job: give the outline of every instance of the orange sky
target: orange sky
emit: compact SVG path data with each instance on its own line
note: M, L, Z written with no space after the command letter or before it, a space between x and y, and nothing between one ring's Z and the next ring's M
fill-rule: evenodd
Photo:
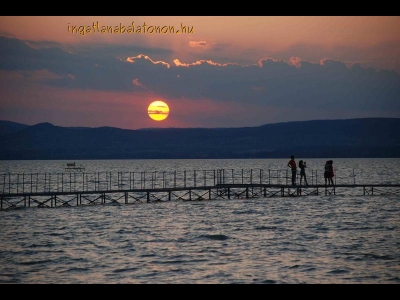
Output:
M190 41L204 42L199 51L204 51L222 44L231 46L231 50L244 55L246 50L258 49L257 51L277 52L299 44L319 45L327 49L334 47L355 47L359 49L366 47L371 47L381 44L400 43L400 17L384 16L327 16L292 16L288 17L270 16L224 16L220 17L206 16L180 16L176 17L160 16L120 16L116 17L96 16L3 16L0 20L0 33L20 38L25 40L55 42L71 44L100 42L126 44L139 43L143 46L160 47L166 47L172 49L177 53L187 50ZM144 24L158 26L172 26L179 27L183 24L194 29L194 33L185 35L163 34L143 34L139 35L115 34L89 34L85 36L68 33L68 26L91 26L95 22L99 22L103 26L116 26L120 24L128 26L133 22L137 26Z
M304 42L327 45L340 44L346 45L351 44L372 45L384 42L400 42L400 18L396 16L330 16L293 16L289 17L267 16L224 16L220 17L206 16L175 17L159 16L127 16L109 17L103 16L1 16L0 21L0 29L3 34L7 33L21 39L40 41L55 41L63 43L75 43L95 41L123 42L127 43L134 42L137 37L130 37L114 35L95 35L83 37L69 34L67 30L68 24L72 26L91 25L98 21L101 25L114 26L120 24L129 25L133 22L138 26L143 24L164 26L165 25L179 27L181 23L194 27L194 32L189 39L203 39L210 43L224 43L241 44L246 43L250 47L259 47L265 44L270 44L274 43L275 47L283 47L293 44ZM172 43L183 36L176 37L172 35L156 36L148 34L145 38L151 43L164 43L170 39Z
M144 127L220 127L260 125L271 122L341 117L396 116L400 113L395 100L397 76L393 74L376 78L367 68L396 71L400 75L400 17L396 16L0 16L0 36L13 37L35 49L50 50L34 53L23 47L7 48L12 44L5 40L3 51L11 51L3 59L0 71L0 118L27 124L33 124L44 121L64 126L113 126L134 129ZM106 34L90 32L82 35L70 28L90 28L94 23L103 26L135 26L135 31L142 25L163 27L172 26L178 30L183 25L193 32L180 34L120 33ZM147 106L154 100L165 100L172 110L165 122L153 124L147 114ZM350 67L357 62L366 69L362 77L352 74L350 85L346 84L348 73L340 64ZM337 88L336 72L343 72L343 84ZM300 70L295 75L290 67L309 69L304 73ZM301 93L306 93L301 100L296 100ZM336 93L329 101L331 90ZM329 79L316 84L315 80ZM361 104L347 104L354 100ZM324 109L324 100L330 108ZM355 89L344 94L350 87ZM331 110L334 103L337 110Z

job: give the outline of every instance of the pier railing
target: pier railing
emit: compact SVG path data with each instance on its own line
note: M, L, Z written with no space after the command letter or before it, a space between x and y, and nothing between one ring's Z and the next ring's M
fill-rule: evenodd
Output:
M0 174L0 194L27 194L38 193L71 192L105 191L128 190L181 188L210 187L219 184L263 184L280 185L291 184L291 171L287 169L283 170L245 169L217 169L213 170L206 170L155 171L151 172L147 171L135 172L79 172L57 173L21 173L23 174L6 173ZM323 184L324 180L323 175L314 170L307 171L307 178L308 184ZM335 175L334 180L340 183L351 184L355 183L355 176L353 170L352 174L346 174L342 177ZM297 175L297 183L299 183L300 175Z

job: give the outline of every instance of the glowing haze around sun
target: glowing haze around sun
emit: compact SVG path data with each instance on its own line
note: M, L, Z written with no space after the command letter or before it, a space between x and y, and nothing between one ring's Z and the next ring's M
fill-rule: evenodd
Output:
M150 118L154 120L159 121L165 120L168 116L170 111L168 106L165 102L158 100L151 103L148 108L148 113Z

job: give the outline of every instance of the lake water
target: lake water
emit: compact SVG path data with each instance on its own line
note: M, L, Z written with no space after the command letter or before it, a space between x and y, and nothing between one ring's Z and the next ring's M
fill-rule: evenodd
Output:
M400 284L400 203L399 188L391 194L362 195L358 189L338 189L336 195L311 195L303 197L277 197L249 199L230 199L194 201L171 201L134 204L114 204L44 209L37 207L0 211L0 284L40 283L45 284L96 283L171 284ZM288 159L263 159L233 160L94 160L76 161L76 165L83 165L86 172L124 172L202 170L224 169L229 170L263 169L265 174L281 170L286 173ZM399 159L338 159L333 159L336 184L400 184ZM0 161L0 173L63 173L67 161ZM326 159L307 159L307 177L309 182L322 183L321 175Z

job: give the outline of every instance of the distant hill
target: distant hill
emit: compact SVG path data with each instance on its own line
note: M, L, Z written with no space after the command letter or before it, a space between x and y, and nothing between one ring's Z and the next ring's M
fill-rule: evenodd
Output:
M49 123L42 123L31 126L7 121L0 121L0 159L154 159L233 158L286 158L293 154L297 157L307 158L370 157L400 157L400 118L366 118L362 119L332 120L319 120L268 124L256 127L228 128L178 128L129 130L110 127L91 128L87 127L65 127L55 126Z
M0 119L0 137L8 135L26 128L30 126L28 125L22 124L9 121L1 121Z

